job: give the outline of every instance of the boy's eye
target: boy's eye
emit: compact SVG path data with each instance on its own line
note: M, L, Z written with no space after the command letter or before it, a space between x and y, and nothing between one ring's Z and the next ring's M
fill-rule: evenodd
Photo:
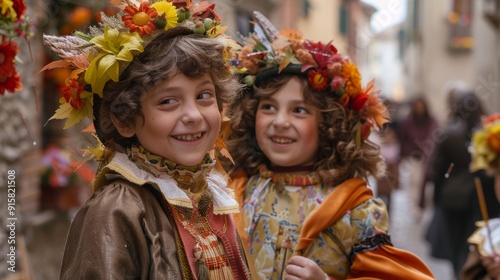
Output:
M204 92L200 93L197 97L197 99L208 99L214 96L214 94L210 92Z
M172 104L177 102L177 100L173 98L165 98L167 99L162 99L159 103L159 104L164 105Z

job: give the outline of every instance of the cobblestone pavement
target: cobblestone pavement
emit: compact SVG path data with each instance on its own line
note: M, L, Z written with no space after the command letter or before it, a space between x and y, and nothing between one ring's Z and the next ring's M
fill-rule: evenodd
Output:
M420 220L411 215L412 211L410 208L410 198L408 186L403 186L401 189L394 191L392 195L390 216L391 220L390 231L393 244L397 247L412 252L421 258L428 266L437 280L455 280L451 263L445 260L434 258L429 255L430 250L430 246L424 238L427 228L432 216L433 209L428 207L422 213ZM426 201L430 201L429 197ZM428 194L431 191L427 190Z

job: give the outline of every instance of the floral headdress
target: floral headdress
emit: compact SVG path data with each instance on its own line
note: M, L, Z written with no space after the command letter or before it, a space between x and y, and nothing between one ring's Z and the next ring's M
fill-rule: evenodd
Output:
M473 134L472 140L472 144L470 148L472 159L470 167L471 171L476 171L482 169L492 173L499 172L500 164L500 113L495 113L483 119L482 128Z
M44 42L52 51L63 59L50 63L40 70L40 72L54 68L69 68L73 71L66 80L66 85L62 88L63 96L60 100L60 107L50 119L66 119L65 128L73 126L86 117L93 121L93 101L95 96L102 98L104 85L110 80L118 83L120 75L135 57L144 51L144 47L160 33L178 26L182 26L189 29L194 33L217 39L224 47L224 57L229 68L232 48L238 46L230 37L224 34L227 27L221 25L221 19L214 9L215 4L204 1L193 3L189 0L110 0L110 2L120 8L119 14L112 16L107 16L101 12L101 22L99 26L90 27L89 33L76 32L70 36L56 36L44 35Z
M340 54L331 42L326 43L303 40L301 34L294 30L283 30L279 32L260 12L254 12L255 22L254 33L247 38L244 46L238 54L240 72L244 76L243 81L249 86L258 85L268 78L281 74L291 74L303 76L307 78L309 86L312 90L321 94L327 94L333 98L347 110L349 117L351 112L360 116L361 124L358 128L358 134L357 139L359 143L367 138L372 127L378 129L388 121L388 111L377 96L379 91L375 91L374 80L370 81L364 89L361 84L361 76L356 65L347 57Z
M29 43L27 40L33 35L29 18L24 16L26 10L26 6L23 0L2 0L0 3L0 95L4 95L5 91L12 93L22 90L23 87L21 81L20 76L15 67L15 62L19 62L21 61L17 56L19 49L18 45L14 40L18 38L24 38Z

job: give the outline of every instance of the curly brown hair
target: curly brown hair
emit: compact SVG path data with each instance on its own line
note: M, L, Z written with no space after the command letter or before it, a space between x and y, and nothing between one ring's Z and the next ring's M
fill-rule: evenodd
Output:
M318 171L323 180L339 182L358 176L365 179L370 175L380 177L384 167L379 147L367 139L359 145L356 144L356 132L361 120L359 116L354 115L348 117L345 109L327 93L319 93L312 90L308 85L306 78L298 76L302 84L304 99L306 103L321 112L321 120L318 125L319 137L318 147L314 169ZM266 81L263 85L248 90L230 111L232 133L227 142L228 148L236 164L230 172L234 174L241 170L245 171L250 176L258 173L259 167L263 164L270 165L269 159L263 153L257 143L255 132L255 117L259 103L262 99L270 96L291 79L292 75L278 75Z
M133 123L137 116L142 116L140 101L143 94L152 90L160 84L178 74L182 74L192 78L199 77L208 73L214 83L219 111L222 111L225 105L230 103L241 88L241 86L228 68L223 57L224 46L215 39L195 34L189 29L181 27L176 28L163 32L152 40L145 48L143 53L137 55L121 75L118 82L110 81L105 86L103 100L94 105L95 126L101 140L107 147L113 149L137 144L136 137L126 138L120 135L111 120L111 114L117 120L123 124Z

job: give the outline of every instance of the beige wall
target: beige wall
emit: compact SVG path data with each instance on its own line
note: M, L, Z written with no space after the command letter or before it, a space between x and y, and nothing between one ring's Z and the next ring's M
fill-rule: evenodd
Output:
M409 47L411 57L405 61L407 72L413 75L407 77L406 83L406 90L410 97L420 92L426 96L430 104L431 110L439 120L444 121L448 109L445 102L446 95L445 90L445 86L449 81L458 80L464 80L467 84L472 85L474 80L474 71L472 65L472 52L466 53L449 53L447 46L448 31L446 23L447 10L445 5L440 1L420 1L421 9L421 39L420 43L415 43Z
M347 43L345 37L339 33L339 14L340 0L311 0L311 7L309 15L307 18L299 17L297 21L297 27L302 31L305 38L318 41L328 42L333 39L333 43L341 53L347 53Z
M500 112L500 28L494 28L492 24L486 21L482 15L483 11L482 1L476 1L474 9L474 16L475 20L473 24L473 32L475 40L475 47L473 53L473 69L475 76L472 86L485 106L488 113Z

